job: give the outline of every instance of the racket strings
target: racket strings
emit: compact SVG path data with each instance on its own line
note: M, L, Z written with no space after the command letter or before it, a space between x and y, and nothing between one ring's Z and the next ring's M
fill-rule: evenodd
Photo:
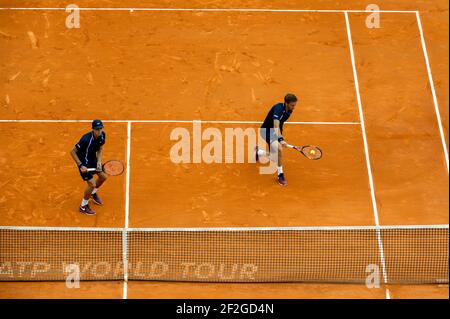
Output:
M122 174L124 170L124 166L123 165L120 161L113 160L107 162L103 165L103 169L105 173L109 175L114 176Z
M316 160L321 158L322 156L322 152L319 147L313 146L304 146L301 151L303 155L307 157L309 159Z

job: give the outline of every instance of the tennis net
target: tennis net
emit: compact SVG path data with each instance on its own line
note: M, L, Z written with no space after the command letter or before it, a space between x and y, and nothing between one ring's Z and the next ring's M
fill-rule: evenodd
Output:
M379 276L381 283L448 283L448 225L428 225L422 226L298 227L264 228L168 228L154 229L28 227L0 227L0 281L36 281L67 280L68 276L76 274L80 280L146 280L220 282L323 282L364 283L369 276Z

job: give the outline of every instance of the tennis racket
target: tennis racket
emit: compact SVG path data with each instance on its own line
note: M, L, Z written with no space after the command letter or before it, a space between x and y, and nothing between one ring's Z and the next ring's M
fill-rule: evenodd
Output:
M118 160L110 160L108 161L102 165L102 169L107 175L112 176L116 176L121 175L124 171L124 166L122 162ZM88 172L93 172L97 171L97 168L87 168Z
M297 150L299 152L307 158L311 160L318 160L322 157L323 153L321 149L319 147L311 145L299 146L295 146L287 144L287 147L290 148Z

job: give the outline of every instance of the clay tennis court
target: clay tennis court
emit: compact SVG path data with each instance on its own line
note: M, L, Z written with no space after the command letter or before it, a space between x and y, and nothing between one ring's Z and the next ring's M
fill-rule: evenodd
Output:
M274 0L246 3L239 1L154 2L122 1L120 10L91 9L112 7L110 1L79 1L81 19L80 29L67 29L64 23L68 14L56 1L0 1L0 73L2 78L0 115L0 188L1 226L123 228L176 228L255 227L448 225L448 3L439 0L431 4L398 4L394 1L379 1L381 28L366 28L367 13L351 10L365 10L366 3L355 1L345 7L332 1L317 1L300 4ZM79 289L68 289L64 282L0 282L0 298L448 298L448 284L395 284L369 289L363 284L313 283L221 283L117 280L113 281L82 281ZM257 163L213 164L199 163L175 164L169 159L171 131L181 127L191 131L194 123L201 123L202 128L257 128L271 106L280 101L287 92L294 92L300 98L297 108L285 126L285 136L291 143L320 145L326 155L319 161L310 161L286 150L284 166L289 185L282 189L273 175L259 175ZM102 118L107 136L104 158L124 161L127 169L124 175L110 178L100 190L106 205L95 208L97 216L86 216L77 212L84 185L69 153L82 134L89 131L93 118ZM33 33L38 42L32 42L28 32ZM10 10L17 7L34 9Z

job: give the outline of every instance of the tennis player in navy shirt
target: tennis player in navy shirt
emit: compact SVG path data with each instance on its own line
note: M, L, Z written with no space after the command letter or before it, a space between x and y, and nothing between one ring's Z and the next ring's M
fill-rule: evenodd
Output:
M92 131L84 134L72 150L71 155L77 166L82 179L88 183L84 193L84 196L79 209L80 212L89 215L95 215L96 213L89 207L89 199L92 198L93 202L98 205L104 205L97 192L98 188L104 183L108 176L103 172L102 161L103 145L105 144L106 136L103 124L101 120L96 119L92 123ZM88 171L88 168L96 168L96 171ZM97 179L93 178L95 174L99 177Z
M268 113L260 129L260 133L262 137L267 143L269 147L270 154L261 149L256 148L256 160L258 161L260 156L267 156L276 162L278 175L278 183L282 186L287 186L287 182L284 175L282 164L282 148L286 147L287 143L284 141L283 132L283 124L288 120L295 108L297 101L297 97L293 94L287 94L284 99L284 103L275 104Z

